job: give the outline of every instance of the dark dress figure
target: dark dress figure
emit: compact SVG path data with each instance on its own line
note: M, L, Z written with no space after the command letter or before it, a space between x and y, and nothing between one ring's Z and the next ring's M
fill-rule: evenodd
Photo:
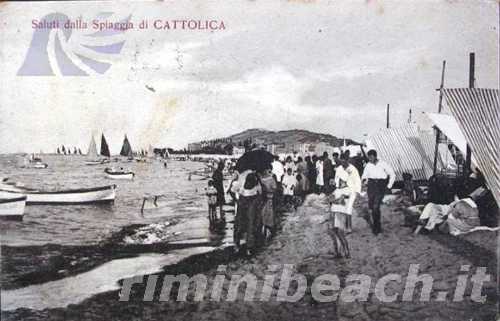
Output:
M332 187L330 184L330 180L334 178L334 174L335 172L333 164L329 157L327 152L324 152L323 157L324 157L323 164L323 172L324 188L324 192L328 194L332 192Z
M223 184L223 173L224 163L220 161L217 168L214 172L212 177L214 186L217 191L217 206L219 206L221 219L224 219L223 205L225 204L225 194Z

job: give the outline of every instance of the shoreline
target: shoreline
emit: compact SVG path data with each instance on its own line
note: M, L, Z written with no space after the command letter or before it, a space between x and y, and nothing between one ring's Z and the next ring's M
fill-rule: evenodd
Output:
M118 259L137 257L147 253L167 254L171 251L197 247L214 246L219 246L220 241L202 241L198 242L186 241L168 241L149 244L128 244L123 241L125 237L131 234L141 227L147 226L150 224L131 224L114 233L108 238L98 243L91 245L64 245L51 243L42 245L12 246L1 245L2 261L2 290L10 290L57 280L87 272L105 263Z
M235 255L232 246L207 253L191 256L175 264L163 268L162 272L152 274L160 276L184 274L191 275L202 273L209 279L209 286L217 273L216 266L227 265L226 275L253 273L260 281L269 272L269 266L277 265L278 269L272 272L280 274L284 264L294 264L294 272L304 274L308 281L319 275L330 273L340 276L342 286L346 286L346 278L349 274L362 273L377 279L389 273L407 274L409 264L420 263L420 273L429 273L435 279L430 302L419 302L418 296L408 303L398 301L390 303L378 302L371 289L368 302L348 302L338 301L326 303L318 303L308 294L298 302L276 302L277 285L273 284L274 291L269 302L254 301L248 302L242 301L243 289L238 290L238 298L235 302L209 300L207 296L199 303L189 299L185 302L159 301L160 286L156 291L152 301L143 301L145 284L137 284L132 287L130 300L122 303L118 299L118 291L101 293L91 297L78 304L61 308L38 311L23 309L8 312L2 311L2 317L6 320L28 319L33 320L59 319L72 320L121 320L134 317L150 320L164 319L167 315L175 319L192 320L232 319L245 320L346 320L491 320L495 320L497 295L495 282L487 282L482 292L488 296L485 304L470 301L470 288L468 288L463 302L435 302L439 291L453 291L460 265L485 266L496 281L496 234L491 232L477 233L466 238L456 238L449 235L413 235L410 229L402 227L404 202L400 200L394 200L382 207L384 232L380 237L373 236L365 220L359 216L366 210L366 199L361 199L356 202L353 220L354 232L348 236L351 259L337 258L332 253L332 242L327 236L324 222L325 206L320 197L314 196L295 212L289 213L283 221L282 230L271 242L252 257L244 258ZM195 293L191 287L188 292L188 299ZM227 296L227 287L223 291Z

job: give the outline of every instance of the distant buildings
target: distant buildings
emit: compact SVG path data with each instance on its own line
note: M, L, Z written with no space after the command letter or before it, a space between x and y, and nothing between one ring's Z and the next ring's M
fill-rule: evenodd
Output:
M187 150L191 153L200 151L202 147L201 143L191 143L187 145L189 146L188 147Z
M190 153L215 153L235 155L242 155L246 149L250 149L253 145L263 148L274 155L285 154L291 154L295 152L301 155L313 155L311 154L321 155L326 151L330 156L334 153L341 153L341 148L332 146L326 142L296 142L292 143L278 142L268 143L262 138L253 139L249 138L243 141L234 141L230 138L225 138L221 139L209 140L199 142L189 143L187 150ZM352 155L355 155L360 146L352 146L355 150L350 151Z
M232 154L234 146L233 146L231 138L219 138L221 139L206 140L198 142L190 143L188 145L187 151L190 153L198 153L221 154Z

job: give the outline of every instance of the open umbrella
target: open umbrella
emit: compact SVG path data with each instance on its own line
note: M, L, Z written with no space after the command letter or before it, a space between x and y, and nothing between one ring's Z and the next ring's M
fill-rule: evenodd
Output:
M253 150L248 152L247 152L240 157L237 162L235 167L238 172L243 172L246 170L250 170L261 171L267 169L272 169L271 163L273 162L274 158L272 154L264 150Z

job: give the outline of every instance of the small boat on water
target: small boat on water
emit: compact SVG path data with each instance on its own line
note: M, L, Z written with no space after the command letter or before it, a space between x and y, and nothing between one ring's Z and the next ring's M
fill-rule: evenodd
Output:
M29 165L30 168L43 169L47 168L48 166L49 165L40 161L36 161Z
M6 192L13 197L27 196L26 203L28 205L55 205L80 204L113 203L116 196L116 185L108 185L106 186L90 188L73 189L54 191L43 191L28 189L21 187L14 187L7 189L2 189L1 191Z
M100 160L93 160L85 161L85 165L89 165L90 166L95 165L99 165L108 163L111 161L108 159L102 159Z
M107 177L111 179L119 179L126 180L133 179L135 175L135 173L130 171L126 171L121 168L118 170L114 168L106 168L104 171Z
M43 169L48 167L48 164L43 162L41 158L33 156L26 162L24 167L31 168L39 169Z
M18 196L13 196L9 193L0 193L0 219L22 219L24 213L27 197L26 195Z

